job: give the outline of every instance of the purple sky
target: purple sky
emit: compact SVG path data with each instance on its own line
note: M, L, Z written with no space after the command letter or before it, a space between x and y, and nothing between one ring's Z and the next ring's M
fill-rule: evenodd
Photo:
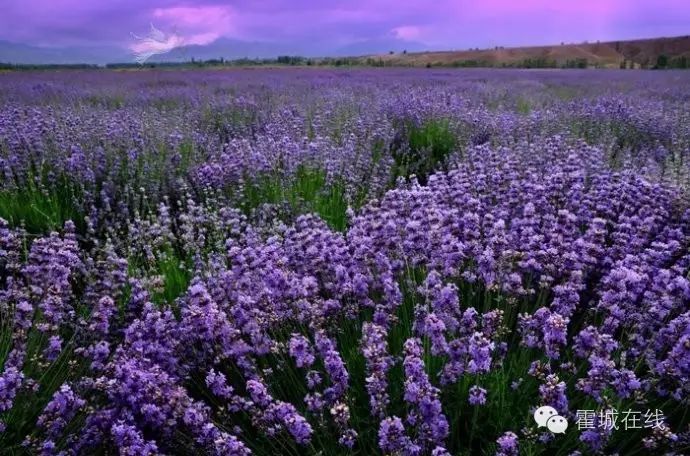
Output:
M690 0L433 0L421 1L399 0L207 0L198 2L179 0L2 0L0 7L0 40L52 46L93 44L127 46L131 41L130 33L146 34L150 22L165 32L175 26L190 43L205 44L221 36L245 40L287 43L327 43L337 46L360 41L398 38L422 43L434 48L456 48L523 45L681 35L690 34Z

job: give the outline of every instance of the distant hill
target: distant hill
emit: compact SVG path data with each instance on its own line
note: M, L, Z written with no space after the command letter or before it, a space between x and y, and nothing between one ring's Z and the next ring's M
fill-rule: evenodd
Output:
M427 49L423 44L394 38L386 38L358 41L344 45L337 45L330 43L283 43L239 40L222 37L206 45L188 45L165 54L157 55L150 59L150 63L161 62L184 62L193 59L199 61L224 58L225 60L248 59L273 59L279 56L300 56L313 58L323 56L341 57L352 55L360 55L391 51L402 52L403 50L420 51ZM132 52L125 48L100 46L84 47L42 47L4 41L0 41L0 62L16 64L97 64L134 62Z
M380 52L388 52L393 51L394 53L409 52L421 52L429 50L429 46L421 43L393 38L380 38L352 43L338 48L333 53L321 54L333 57L338 57L358 55L365 55Z
M54 47L42 47L22 44L4 41L0 41L0 62L8 63L29 64L71 64L75 63L88 64L101 64L110 61L121 61L127 59L131 59L131 53L124 49L110 46Z
M486 49L376 54L357 57L360 63L378 64L397 66L519 66L549 67L580 66L606 68L620 68L624 65L628 68L650 68L656 66L660 61L667 64L690 61L690 35L678 37L584 43L565 43L558 45L523 47L499 47Z
M558 45L522 47L498 47L487 49L428 51L425 44L388 37L360 41L338 46L332 44L255 42L221 38L205 45L190 45L152 58L149 63L202 61L222 59L226 61L248 59L274 59L279 56L297 56L308 57L312 63L319 64L389 66L521 67L534 68L550 67L651 68L656 66L681 67L690 67L690 35L679 37L585 43L565 43ZM0 63L27 64L79 64L134 63L130 50L111 46L71 47L43 47L0 41Z

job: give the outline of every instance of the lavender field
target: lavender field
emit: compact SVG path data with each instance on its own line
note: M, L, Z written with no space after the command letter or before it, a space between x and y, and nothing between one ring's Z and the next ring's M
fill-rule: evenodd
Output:
M690 448L690 73L669 71L567 71L350 69L281 69L11 72L0 75L0 455L431 455L687 455ZM539 406L552 406L570 425L562 435L538 426L532 415ZM616 421L599 411L617 410Z

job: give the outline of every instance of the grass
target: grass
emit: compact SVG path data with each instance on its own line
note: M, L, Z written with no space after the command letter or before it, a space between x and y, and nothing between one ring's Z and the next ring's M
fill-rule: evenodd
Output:
M532 108L531 104L529 100L521 97L517 100L516 105L516 110L519 114L526 115L530 114Z
M152 291L151 296L152 300L159 305L173 305L178 297L182 296L186 291L192 278L190 270L191 260L178 253L172 246L155 253L156 257L152 264L144 259L134 256L130 256L128 261L129 265L129 275L140 277L158 276L162 278L162 287Z
M241 106L208 107L202 114L201 123L213 133L217 135L224 142L240 135L253 135L257 125L260 125L257 110L251 109Z
M583 119L571 123L570 128L574 135L583 139L588 143L593 145L602 144L612 141L608 164L614 169L618 169L622 166L621 158L622 152L629 151L634 155L647 148L652 148L659 143L670 149L670 138L660 138L652 132L640 128L631 122L609 120L598 121L594 120Z
M156 266L159 274L162 276L164 281L162 293L153 294L153 299L157 301L162 301L171 304L177 298L185 293L192 278L189 269L189 262L172 252L171 251L159 258Z
M553 86L548 86L548 90L556 97L561 100L570 101L582 96L580 92L574 88L562 86L552 85Z
M41 354L47 344L47 336L33 327L29 332L27 338L27 353L22 371L27 377L35 380L37 389L24 388L20 390L14 401L14 406L0 417L7 425L8 432L0 433L0 448L8 452L3 454L29 454L20 444L26 435L31 435L35 430L35 422L57 389L65 382L79 377L86 372L86 363L83 358L74 354L76 334L60 334L63 338L63 349L55 361L49 362L42 360ZM4 344L11 342L10 327L0 327L3 332L0 336L1 350L10 348Z
M395 168L394 177L415 175L421 184L425 185L430 175L435 171L444 167L446 158L455 151L458 144L457 136L453 132L449 121L445 119L426 120L421 125L407 124L405 128L407 143L398 150L393 150L393 156L395 160Z
M22 226L31 234L44 234L62 228L67 220L71 220L79 227L83 228L84 222L84 216L78 207L77 203L79 196L78 186L65 177L61 177L53 184L37 184L35 179L30 177L27 181L13 189L0 191L0 217L4 218L13 226Z
M282 205L287 205L292 216L309 213L317 213L333 230L344 231L347 225L347 213L348 204L345 184L340 178L330 182L322 169L300 166L292 176L287 176L281 173L269 173L249 181L245 186L240 204L243 210L248 214L265 204Z

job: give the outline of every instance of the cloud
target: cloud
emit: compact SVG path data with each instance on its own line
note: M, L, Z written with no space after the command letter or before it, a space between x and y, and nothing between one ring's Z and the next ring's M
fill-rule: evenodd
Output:
M226 30L231 30L233 11L229 6L218 6L213 5L209 6L181 7L159 8L153 10L153 17L173 22L182 26L200 28L216 28Z
M459 48L501 45L547 44L568 41L619 39L660 35L685 35L690 21L690 2L685 0L438 0L431 5L424 0L202 0L198 3L191 0L99 0L2 0L0 19L0 39L34 44L97 43L116 43L127 46L130 32L146 32L150 22L167 30L176 25L185 38L198 44L204 44L224 35L247 40L299 44L312 47L389 38L420 41L442 48Z
M392 29L391 31L394 37L398 39L405 40L418 40L422 38L422 28L417 26L399 26Z
M222 36L231 36L237 34L236 15L230 6L212 5L208 6L156 8L152 13L154 20L160 21L164 27L179 29L179 33L184 36L186 43L202 45L210 43Z

